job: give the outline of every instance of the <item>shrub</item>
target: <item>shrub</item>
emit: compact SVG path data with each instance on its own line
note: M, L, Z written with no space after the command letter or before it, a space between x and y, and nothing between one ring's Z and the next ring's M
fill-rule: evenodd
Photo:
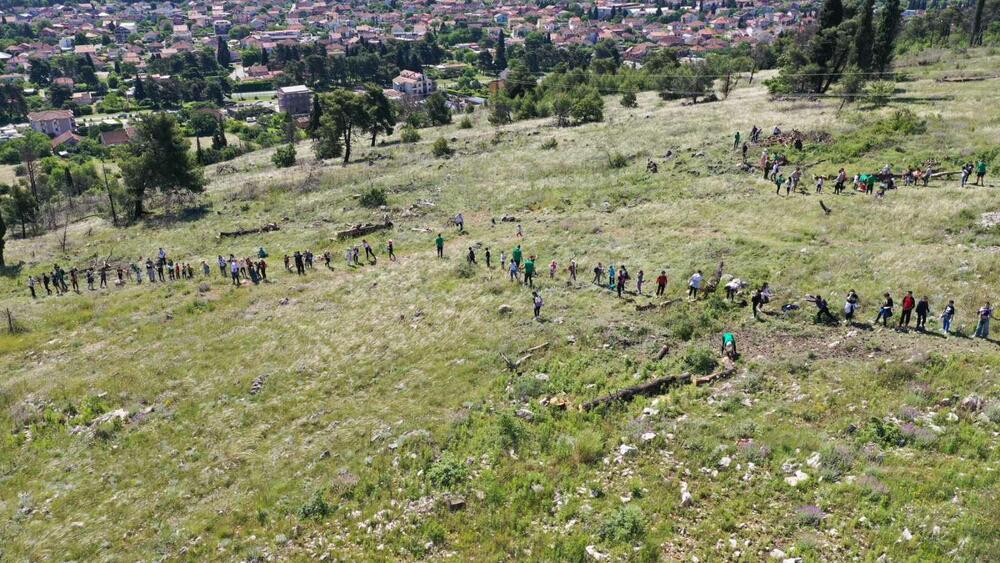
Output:
M803 525L814 527L818 527L822 521L826 516L825 512L817 506L809 505L798 508L796 514L798 520Z
M627 505L620 508L605 519L600 528L598 534L604 540L619 543L630 542L642 538L645 534L646 520L640 508L634 505Z
M624 155L618 152L616 152L608 155L608 164L609 168L614 169L620 169L626 167L628 164L628 158Z
M861 441L865 443L871 443L885 447L894 446L900 446L905 444L905 440L898 425L891 422L884 422L880 419L873 417L869 421L860 431L858 436Z
M737 448L738 452L745 460L759 465L766 461L771 456L771 449L766 445L758 444L753 440L746 440L740 442Z
M296 151L293 144L289 144L278 148L273 155L272 160L276 167L281 168L285 168L293 166L296 161Z
M507 413L503 413L498 420L497 433L497 438L498 444L501 449L516 449L528 438L528 431L516 418Z
M462 129L469 129L473 128L473 124L470 118L468 117L463 117L459 124L459 128Z
M547 385L545 382L535 377L528 376L519 378L514 384L513 392L515 398L524 401L538 397L545 393Z
M839 480L841 476L850 471L855 459L854 451L844 445L839 444L825 447L821 452L821 460L824 476L828 479L834 481Z
M603 454L604 450L604 445L602 436L597 432L590 430L586 430L577 435L574 443L573 456L577 463L590 464L599 460Z
M711 374L718 365L718 361L715 354L711 350L706 347L697 347L688 351L684 358L684 362L688 369L694 373L704 375Z
M437 487L446 488L457 485L465 481L468 476L468 468L460 461L449 455L445 455L439 460L430 466L427 472L428 479Z
M400 136L401 142L406 143L413 143L418 142L421 138L418 131L414 127L410 126L406 126L401 129Z
M629 108L634 108L638 106L635 92L630 90L622 94L621 103L622 107Z
M865 97L865 101L875 107L882 107L888 104L895 89L895 84L890 81L881 80L868 83L864 89Z
M446 139L440 136L434 143L432 147L432 154L436 157L445 157L450 156L453 152Z
M542 143L540 148L543 150L552 150L558 148L558 142L555 138L551 138Z
M372 208L377 208L387 204L387 197L384 189L372 187L363 193L360 198L360 204L365 207Z
M324 518L330 514L332 510L323 497L322 491L317 490L311 499L299 509L299 517L303 519L320 519Z

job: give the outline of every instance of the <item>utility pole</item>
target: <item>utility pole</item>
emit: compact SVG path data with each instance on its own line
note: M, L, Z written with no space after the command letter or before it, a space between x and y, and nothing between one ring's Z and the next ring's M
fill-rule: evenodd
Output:
M109 199L110 207L112 213L114 226L118 227L118 221L115 206L109 184L107 176L106 167L103 159L101 160L102 166L102 170L107 194Z

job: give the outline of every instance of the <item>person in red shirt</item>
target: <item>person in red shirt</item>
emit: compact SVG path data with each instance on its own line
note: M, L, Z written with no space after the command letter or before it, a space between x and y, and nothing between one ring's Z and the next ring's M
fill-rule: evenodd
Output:
M898 323L898 327L908 327L911 317L911 313L915 306L915 300L913 296L912 291L908 291L902 301L902 312Z
M661 271L660 275L657 277L656 282L657 286L656 293L657 296L661 296L664 294L668 279L665 271Z

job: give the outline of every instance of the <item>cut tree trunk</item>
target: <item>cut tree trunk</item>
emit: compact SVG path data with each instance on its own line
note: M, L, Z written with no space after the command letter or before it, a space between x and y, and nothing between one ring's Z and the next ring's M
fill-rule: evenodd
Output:
M243 229L235 231L230 231L228 232L224 231L219 233L219 237L233 237L275 231L280 230L279 226L275 223L269 223L260 227L252 229Z
M583 404L582 409L587 412L603 405L619 402L629 402L637 395L646 396L653 396L662 394L671 388L692 383L699 386L704 385L731 375L735 370L735 365L727 358L723 358L723 366L711 374L697 379L688 374L661 377L638 385L626 388L613 394L598 398Z
M356 225L350 228L337 233L337 239L343 239L362 236L382 230L387 230L392 229L393 224L387 217L382 224L373 224L369 223Z

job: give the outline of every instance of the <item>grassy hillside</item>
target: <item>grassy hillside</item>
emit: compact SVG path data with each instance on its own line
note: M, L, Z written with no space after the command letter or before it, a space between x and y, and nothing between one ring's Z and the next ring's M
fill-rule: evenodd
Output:
M883 200L860 194L821 196L833 213L825 216L815 194L775 197L773 184L739 169L731 133L756 126L830 132L833 142L788 152L794 162L814 163L803 183L812 192L812 174L866 171L936 159L951 169L981 154L992 165L987 181L996 187L1000 117L994 103L998 80L943 84L934 78L997 69L1000 57L982 50L960 56L926 53L908 63L901 98L952 96L951 101L895 101L889 108L838 107L838 100L770 102L760 84L738 89L725 102L688 106L644 94L630 111L608 97L605 123L558 130L549 120L520 122L497 132L477 113L473 129L428 129L418 144L359 147L357 164L315 163L302 143L295 168L276 171L266 150L208 171L209 191L193 205L168 205L144 223L119 230L94 217L70 226L64 253L57 234L8 242L8 261L24 263L0 279L0 301L28 331L0 339L0 560L289 559L391 560L455 558L482 560L644 559L801 557L808 560L990 559L1000 530L998 431L1000 427L1000 347L971 337L977 308L998 296L1000 230L981 225L981 214L1000 210L997 187L960 190L956 180L890 192ZM252 255L260 245L270 251L270 284L234 288L213 269L212 279L128 287L31 301L23 279L57 262L65 267L151 256L159 246L193 266L222 254ZM931 333L948 298L957 302L959 336L816 324L805 294L823 293L837 312L851 287L862 295L862 322L874 318L880 293L928 295L932 306ZM579 404L655 376L713 371L721 332L735 332L744 353L732 378L584 413ZM722 260L728 274L774 287L776 299L760 322L719 293L693 304L683 299L685 281L696 268L711 273ZM495 261L517 243L539 259L542 320L531 320L531 293L494 269L464 265L468 246L490 247ZM661 268L670 275L666 307L640 312L636 306L665 301L641 295L622 299L587 282L597 261L645 270L648 294ZM350 224L379 220L386 211L396 224L394 231L367 237L380 253L390 237L400 260L349 268L336 232ZM306 249L335 255L332 272L320 263L304 277L283 271L280 255ZM217 232L275 221L280 232L219 240ZM388 210L362 208L357 195L375 186L387 190ZM457 154L442 160L429 154L438 135L449 139ZM503 361L548 342L513 371ZM510 224L490 220L512 214L525 226L523 242ZM565 267L574 257L582 269L578 283L568 283ZM447 257L436 259L432 238L444 231ZM468 232L458 235L447 221L463 211ZM973 394L984 399L980 410L959 406ZM609 155L628 156L626 168L610 168ZM659 162L659 174L645 172L646 157ZM560 265L556 280L547 279L551 259ZM787 302L803 308L782 315Z

